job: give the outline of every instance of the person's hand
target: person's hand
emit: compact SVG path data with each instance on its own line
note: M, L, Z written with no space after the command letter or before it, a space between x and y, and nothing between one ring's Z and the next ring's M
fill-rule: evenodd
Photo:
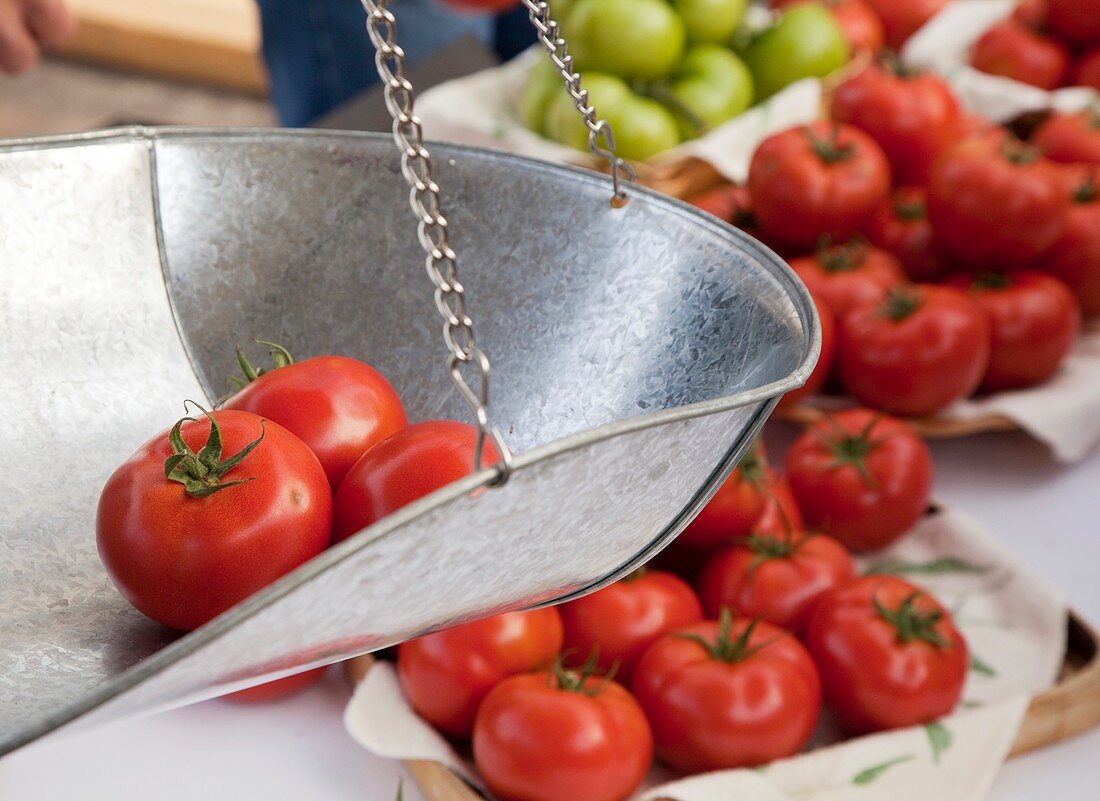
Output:
M0 0L0 70L12 75L24 72L37 64L43 50L62 44L74 31L77 24L61 0Z

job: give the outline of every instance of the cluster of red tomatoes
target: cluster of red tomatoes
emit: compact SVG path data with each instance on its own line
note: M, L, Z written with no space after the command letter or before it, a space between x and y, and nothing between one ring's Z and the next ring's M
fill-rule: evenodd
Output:
M970 56L971 64L980 71L1009 78L1049 90L1065 86L1085 86L1100 90L1100 3L1095 0L1026 0L1017 6L1010 18L988 29L973 46Z
M388 381L368 364L342 356L321 356L295 363L286 349L272 345L275 369L257 370L237 351L247 382L214 411L183 419L145 444L110 477L100 497L96 524L99 553L115 585L136 608L159 623L185 632L195 629L329 547L397 509L471 472L477 430L453 421L428 421L409 425L401 401ZM272 697L307 684L320 674L318 670L243 692L244 700ZM490 447L487 462L496 458Z
M926 446L905 423L862 408L824 419L806 432L788 452L786 478L768 466L761 451L755 449L655 566L560 607L504 614L422 637L398 646L397 671L407 699L421 716L454 741L470 743L477 770L495 796L507 801L619 801L634 792L650 770L653 755L673 770L688 773L758 765L799 752L811 738L825 704L848 733L857 734L928 722L951 711L958 704L969 662L967 648L945 608L923 589L888 574L858 577L849 549L878 548L907 531L926 510L931 486L931 460Z
M822 321L824 352L809 385L787 397L788 404L834 381L863 404L908 417L928 417L972 393L1022 388L1052 377L1076 340L1083 314L1100 314L1100 119L1094 111L1050 115L1025 143L1007 130L964 115L949 85L935 74L907 69L887 55L835 88L829 103L830 119L780 132L761 143L752 158L746 187L723 186L695 199L696 204L753 233L785 256L815 297Z

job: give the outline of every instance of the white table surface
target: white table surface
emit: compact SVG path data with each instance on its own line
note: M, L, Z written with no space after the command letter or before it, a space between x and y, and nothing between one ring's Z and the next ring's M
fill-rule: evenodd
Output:
M358 748L344 733L340 717L348 692L338 672L331 672L323 683L295 697L276 703L247 707L216 701L33 746L0 761L0 799L26 801L173 801L258 799L264 801L391 801L403 771L398 764L376 758ZM935 444L937 497L983 521L1038 570L1067 591L1072 605L1089 620L1100 621L1100 447L1080 464L1065 467L1052 461L1043 447L1019 434L984 436ZM989 796L990 801L1033 801L1037 798L1084 799L1093 797L1100 782L1100 733L1099 729L1074 740L1008 762ZM406 801L422 801L414 783L406 776ZM782 430L772 430L768 439L778 443L787 438Z

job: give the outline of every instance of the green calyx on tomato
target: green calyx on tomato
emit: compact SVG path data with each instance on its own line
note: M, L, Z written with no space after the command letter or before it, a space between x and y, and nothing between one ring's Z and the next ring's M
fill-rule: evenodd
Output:
M176 422L168 436L174 452L164 462L164 474L167 479L183 484L189 497L204 498L222 490L252 481L252 477L222 483L222 478L241 463L263 440L265 433L262 420L260 435L236 454L224 460L220 459L223 450L220 426L213 416L199 405L199 408L210 421L210 432L206 443L196 454L184 440L181 433L182 425L186 422L198 422L197 418L185 417Z
M900 220L907 222L912 222L922 220L927 217L927 212L926 203L919 198L911 198L904 200L897 196L893 205L893 209L896 217Z
M599 650L598 646L591 651L583 664L577 669L564 668L564 661L568 653L558 654L549 672L548 682L551 687L567 692L573 692L590 697L600 696L607 684L612 681L619 668L619 661L614 662L606 673L601 675L598 670ZM595 676L600 676L603 680L593 684L587 680Z
M902 285L888 291L878 311L878 315L895 322L903 321L919 310L923 302L922 295L916 287Z
M723 607L719 616L719 633L713 642L698 634L676 634L672 636L694 642L704 648L712 659L733 664L739 663L747 660L771 644L775 640L770 640L753 646L749 645L759 620L754 618L736 638L732 638L732 615L729 607Z
M1005 159L1012 164L1019 166L1025 166L1037 162L1043 155L1041 150L1009 135L1004 141L1001 148L1001 152Z
M1094 174L1090 174L1084 177L1082 183L1074 190L1073 201L1077 204L1089 204L1100 200L1100 188L1097 184L1096 178Z
M855 156L855 144L850 142L840 145L837 141L840 129L838 125L833 125L827 138L820 137L808 126L802 127L802 132L809 142L814 153L824 164L837 164L848 160Z
M921 641L939 648L947 648L951 646L936 629L937 624L943 619L943 613L936 608L923 613L915 607L915 601L923 594L918 591L912 593L905 598L896 610L891 610L876 597L872 598L873 607L880 618L895 628L897 640L900 644L907 644L916 641Z
M891 50L884 50L878 57L878 62L886 73L901 79L911 79L923 74L923 70L905 65L898 56L896 52Z
M738 469L741 475L742 479L755 485L761 485L766 478L766 465L764 461L761 457L759 447L754 444L742 458L738 464Z
M862 429L855 433L849 433L831 417L825 418L836 428L836 437L831 437L822 431L814 430L813 434L828 448L834 458L833 467L852 466L868 485L877 489L879 485L866 464L866 459L878 448L879 442L871 439L871 434L876 425L882 420L882 415L876 413Z
M245 377L244 381L234 375L229 378L235 389L239 390L259 377L272 370L287 366L294 363L294 359L288 350L280 344L264 340L254 339L255 343L269 346L274 367L256 369L245 356L239 346L235 349L237 361Z
M823 269L829 273L845 272L856 269L866 260L868 253L868 244L862 237L857 237L839 245L830 245L827 238L823 238L818 247L818 257Z
M1014 284L1011 276L1004 273L994 272L985 272L975 277L971 285L974 290L996 290L1009 288Z

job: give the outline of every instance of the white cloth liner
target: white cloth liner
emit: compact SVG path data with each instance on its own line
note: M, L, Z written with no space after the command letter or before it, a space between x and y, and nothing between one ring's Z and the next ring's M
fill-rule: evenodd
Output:
M1085 108L1100 99L1096 91L1086 87L1070 87L1048 91L1017 81L980 72L969 65L969 50L987 29L1009 16L1017 4L1016 0L953 0L905 43L901 54L903 63L936 71L949 80L967 110L998 122L1005 122L1025 112L1047 109L1074 111Z
M972 519L956 511L946 510L931 514L897 544L861 561L865 564L891 561L920 566L949 555L979 568L980 572L913 574L908 578L926 587L951 608L975 658L989 670L970 672L960 709L930 729L921 726L839 742L826 718L815 737L816 748L757 770L730 770L679 779L657 766L635 800L665 798L681 801L844 801L857 798L861 801L978 801L984 797L1013 742L1031 696L1053 686L1064 658L1066 610L1063 594L1040 577ZM391 664L379 662L357 688L345 712L345 727L360 746L387 758L433 760L446 765L479 786L473 767L407 705Z

